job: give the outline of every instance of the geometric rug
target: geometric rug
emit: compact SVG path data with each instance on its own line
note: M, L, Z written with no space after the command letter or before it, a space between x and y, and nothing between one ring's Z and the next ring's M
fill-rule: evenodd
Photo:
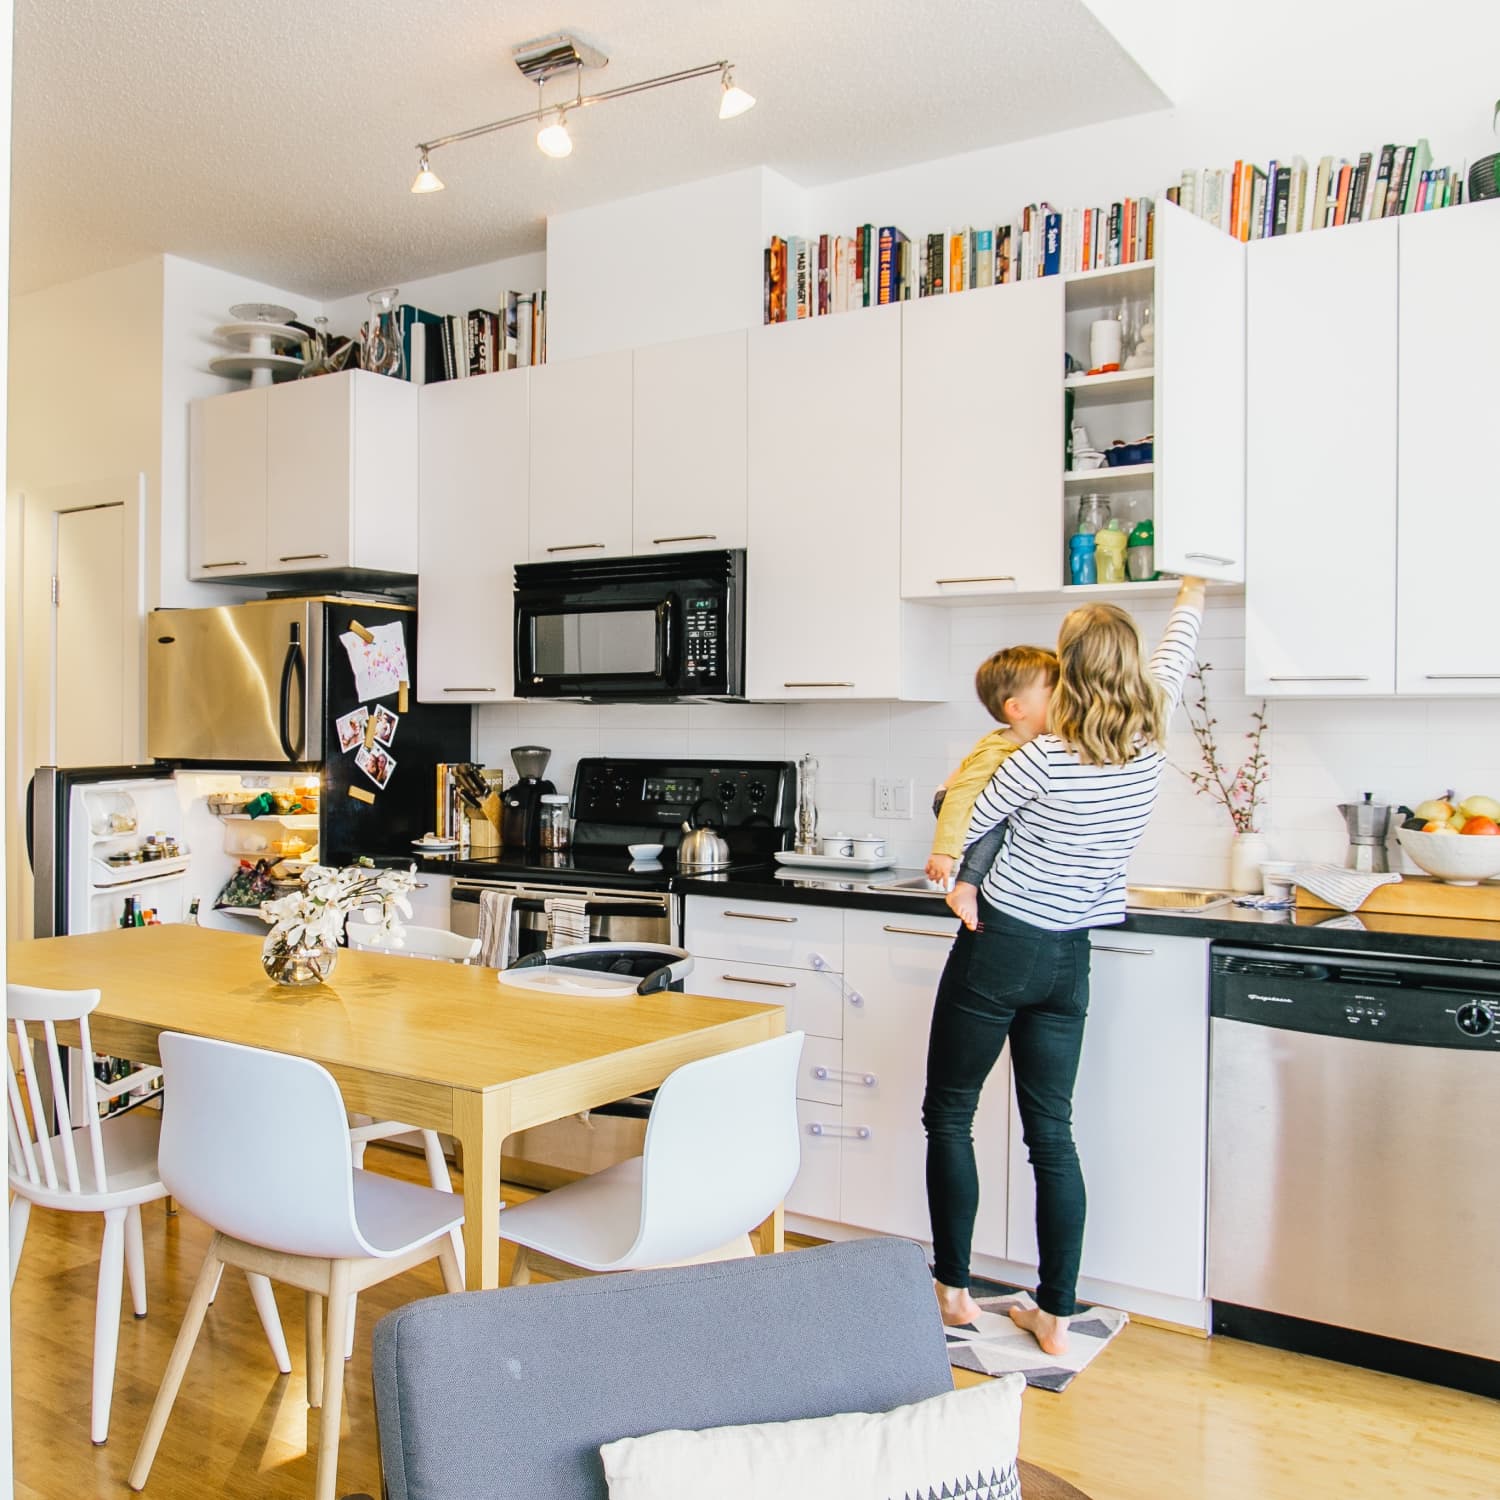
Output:
M1061 1393L1128 1323L1128 1315L1120 1310L1080 1306L1069 1325L1069 1348L1065 1354L1054 1357L1043 1352L1030 1334L1016 1326L1007 1314L1009 1306L1035 1307L1033 1299L1025 1292L1003 1292L999 1286L974 1281L969 1288L982 1309L980 1317L970 1324L946 1327L950 1365L984 1375L999 1376L1014 1372L1022 1373L1030 1386ZM992 1288L995 1295L983 1295Z

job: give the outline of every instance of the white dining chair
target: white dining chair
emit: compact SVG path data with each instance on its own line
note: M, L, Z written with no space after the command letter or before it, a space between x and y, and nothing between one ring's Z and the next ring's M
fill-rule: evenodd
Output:
M67 1100L56 1027L76 1021L85 1069L93 1057L88 1017L100 1002L100 990L60 991L7 984L7 1014L15 1033L15 1048L7 1048L9 1179L10 1284L14 1286L33 1206L67 1212L102 1213L104 1220L96 1298L90 1439L101 1445L108 1437L124 1273L128 1272L134 1316L146 1317L147 1303L141 1206L168 1196L157 1170L159 1115L154 1109L138 1107L112 1119L100 1120L97 1103L112 1091L95 1092L91 1071L81 1127L52 1130L55 1118L38 1072L40 1054L45 1060L52 1101ZM289 1372L290 1364L271 1287L263 1276L250 1277L251 1293L280 1371Z
M533 1270L611 1272L734 1258L752 1253L748 1232L767 1218L788 1192L801 1165L795 1089L804 1033L796 1032L680 1066L659 1086L650 1115L642 1155L504 1210L501 1238L518 1246L511 1284L527 1284Z
M214 1230L130 1473L129 1486L138 1491L145 1486L222 1264L237 1266L302 1289L306 1298L308 1404L322 1407L315 1500L334 1500L345 1361L323 1354L342 1349L351 1295L436 1257L447 1291L463 1289L450 1234L463 1220L462 1202L452 1194L354 1169L343 1101L331 1073L309 1059L165 1031L159 1038L166 1083L159 1158L163 1183L182 1205Z
M346 938L351 948L384 952L397 956L468 964L479 954L480 942L477 937L471 938L440 928L410 924L405 925L398 943L375 940L382 931L378 925L352 919L346 923Z

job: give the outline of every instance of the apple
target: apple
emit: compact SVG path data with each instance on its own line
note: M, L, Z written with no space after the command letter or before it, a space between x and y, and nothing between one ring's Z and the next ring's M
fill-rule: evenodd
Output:
M1482 818L1500 821L1500 803L1491 797L1481 795L1468 798L1461 803L1457 810L1470 818Z
M1413 816L1431 821L1447 821L1453 817L1455 809L1451 802L1443 799L1432 799L1421 803L1414 809Z
M1443 835L1457 835L1460 831L1453 826L1451 822L1434 822L1425 824L1423 831L1429 833Z
M1469 820L1464 814L1457 812L1456 811L1448 821L1448 826L1455 832L1463 833L1464 824Z
M1500 836L1500 823L1487 816L1476 816L1468 819L1460 831L1463 835Z

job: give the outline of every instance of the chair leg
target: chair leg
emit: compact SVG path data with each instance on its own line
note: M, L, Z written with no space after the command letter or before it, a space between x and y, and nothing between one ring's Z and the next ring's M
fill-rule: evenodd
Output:
M93 1369L91 1439L97 1446L107 1440L117 1348L125 1249L127 1209L110 1209L104 1213L104 1233L101 1247L96 1304Z
M347 1336L346 1323L352 1298L349 1292L350 1264L346 1259L332 1262L327 1304L328 1322L326 1341L329 1353L326 1359L314 1500L336 1500L336 1482L344 1381L344 1362L335 1355L344 1347Z
M347 1361L353 1357L356 1335L357 1303L357 1294L351 1293L348 1299L347 1326L347 1333L343 1358Z
M311 1408L321 1404L324 1379L324 1357L323 1298L318 1292L305 1292L306 1379L307 1401Z
M224 1271L224 1266L221 1262L213 1286L210 1293L209 1304L212 1305L216 1300L221 1283Z
M167 1216L176 1216L178 1212L175 1197L169 1193L164 1199L164 1211Z
M512 1286L529 1284L531 1280L531 1274L526 1247L518 1245L516 1249L510 1282Z
M438 1243L438 1257L445 1288L450 1294L465 1291L465 1277L451 1237L445 1237Z
M30 1216L31 1204L28 1199L18 1196L12 1199L9 1208L9 1255L10 1283L13 1288L17 1274Z
M446 1192L452 1192L452 1184L441 1142L437 1132L430 1130L422 1130L421 1134L431 1185L435 1189Z
M455 1254L461 1285L455 1290L463 1290L466 1270L466 1254L463 1239L462 1224L450 1231L449 1239Z
M247 1272L247 1281L254 1304L278 1370L283 1375L291 1373L291 1361L271 1283L267 1277L259 1273Z
M141 1319L147 1315L147 1297L142 1222L140 1206L136 1205L128 1209L125 1224L124 1247L125 1264L131 1293L134 1316Z
M212 1240L197 1279L159 1389L140 1442L128 1479L131 1489L139 1491L145 1486L176 1396L202 1325L221 1264L217 1255L220 1238L216 1232Z

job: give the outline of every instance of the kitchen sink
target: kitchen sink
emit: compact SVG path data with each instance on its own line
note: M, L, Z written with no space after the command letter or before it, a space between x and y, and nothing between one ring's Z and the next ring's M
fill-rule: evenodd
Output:
M1226 905L1233 901L1235 895L1229 891L1163 886L1128 886L1126 890L1126 905L1128 910L1186 913L1200 912Z
M947 887L929 880L924 874L918 876L871 883L868 889L895 893L926 896L941 900L947 893Z

